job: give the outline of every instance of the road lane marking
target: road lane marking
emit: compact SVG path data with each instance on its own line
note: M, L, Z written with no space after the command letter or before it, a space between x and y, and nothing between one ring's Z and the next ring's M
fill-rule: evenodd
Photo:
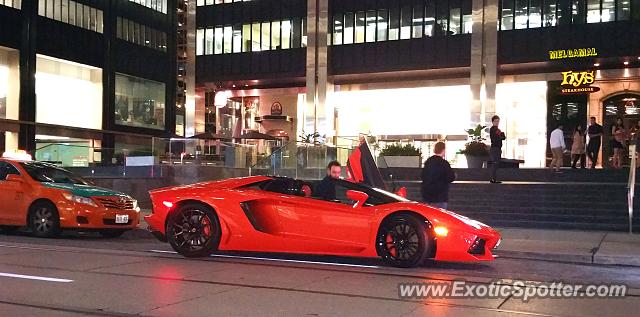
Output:
M25 275L9 273L6 273L0 272L0 277L18 278L20 279L35 280L51 282L66 283L70 283L75 281L73 280L48 277L39 276Z
M226 255L212 254L211 257L226 258L238 259L253 260L258 260L278 262L308 264L324 265L333 266L353 267L362 268L383 268L379 266L361 265L356 264L336 263L328 262L310 261L298 260L286 259L274 258L260 257L240 256ZM156 250L149 250L150 252L159 253L174 254L178 253L174 251Z

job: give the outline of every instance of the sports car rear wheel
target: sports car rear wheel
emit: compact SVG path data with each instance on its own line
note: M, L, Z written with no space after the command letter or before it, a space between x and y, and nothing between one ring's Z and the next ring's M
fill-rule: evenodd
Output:
M378 232L376 243L376 247L378 254L387 264L397 267L414 267L423 263L429 253L431 247L431 241L427 233L428 227L424 220L409 214L398 214L387 220L382 223Z
M194 203L190 203L179 207L168 219L167 228L167 237L172 248L180 254L186 257L202 257L207 256L216 251L218 247L220 236L220 225L216 215L210 208L200 204Z

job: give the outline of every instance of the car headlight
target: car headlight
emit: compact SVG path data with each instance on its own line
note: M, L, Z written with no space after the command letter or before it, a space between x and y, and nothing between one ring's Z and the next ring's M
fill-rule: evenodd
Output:
M89 198L71 194L72 193L63 193L63 195L67 200L72 201L77 203L89 205L94 207L98 207L96 203L91 199Z
M133 204L133 208L136 212L140 212L140 208L139 208L137 200L133 199L132 198Z

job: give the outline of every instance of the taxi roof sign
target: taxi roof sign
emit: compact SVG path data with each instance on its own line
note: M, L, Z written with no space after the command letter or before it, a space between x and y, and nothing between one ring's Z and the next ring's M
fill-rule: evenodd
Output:
M19 160L26 161L30 161L32 160L32 156L30 154L23 150L16 150L18 149L11 151L5 151L2 156L4 158Z

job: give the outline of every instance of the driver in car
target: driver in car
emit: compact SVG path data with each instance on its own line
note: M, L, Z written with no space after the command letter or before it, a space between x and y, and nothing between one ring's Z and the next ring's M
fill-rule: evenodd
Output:
M317 184L315 189L313 192L313 196L324 200L331 201L336 200L335 180L340 178L341 172L341 166L339 162L335 161L331 161L327 167L327 174L321 182Z

